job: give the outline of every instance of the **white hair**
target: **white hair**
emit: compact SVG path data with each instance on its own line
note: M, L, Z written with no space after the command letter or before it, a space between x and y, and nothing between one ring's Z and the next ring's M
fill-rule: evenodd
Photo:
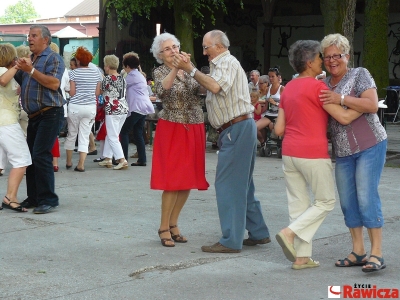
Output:
M180 46L180 42L179 41L173 34L167 33L162 33L154 38L150 51L151 52L152 52L154 57L158 63L162 64L163 62L163 60L159 57L159 53L162 51L161 47L164 42L170 40L172 40L173 41L175 45Z

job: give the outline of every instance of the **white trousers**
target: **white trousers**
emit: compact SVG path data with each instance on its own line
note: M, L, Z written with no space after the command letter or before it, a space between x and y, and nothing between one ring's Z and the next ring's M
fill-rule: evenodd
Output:
M127 114L122 115L105 115L105 122L107 134L105 140L104 148L103 153L103 157L112 158L113 156L117 160L125 157L124 155L121 144L119 140L119 134L127 116Z
M27 167L32 164L30 152L28 147L27 142L22 129L18 122L10 125L0 126L0 169L5 169L8 160L13 168Z
M67 119L68 125L68 134L63 147L67 150L73 150L75 147L76 136L78 135L78 151L87 153L89 144L89 136L93 125L95 120L96 110L96 104L86 105L79 105L70 103L68 106L68 115Z
M330 159L308 159L283 156L283 171L285 176L290 222L289 228L296 234L294 245L298 257L310 257L312 253L312 239L321 224L329 212L334 208L335 201L335 194L332 163ZM310 197L310 188L314 198Z

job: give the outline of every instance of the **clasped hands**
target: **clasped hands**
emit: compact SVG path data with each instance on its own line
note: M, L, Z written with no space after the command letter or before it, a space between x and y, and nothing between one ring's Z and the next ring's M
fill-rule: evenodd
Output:
M178 69L181 69L185 71L190 73L192 66L190 60L191 55L187 53L183 52L179 52L181 53L175 53L174 57L173 66Z
M25 72L31 72L32 68L32 61L28 58L19 58L16 62L15 68L19 70L21 70Z

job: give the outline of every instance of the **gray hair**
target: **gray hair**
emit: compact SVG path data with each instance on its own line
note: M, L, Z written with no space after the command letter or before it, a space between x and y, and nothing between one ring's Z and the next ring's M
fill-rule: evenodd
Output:
M49 30L46 26L42 25L39 25L35 24L30 27L30 29L33 29L37 28L41 30L42 39L43 38L48 38L48 45L52 44L51 43L51 34Z
M259 77L259 83L263 83L268 82L266 83L270 84L269 76L267 75L263 75Z
M17 55L19 58L26 57L28 58L30 56L31 52L29 46L23 45L19 45L21 46L16 47L17 53Z
M214 44L221 44L224 48L228 49L230 45L229 39L225 33L219 30L213 30L209 32L210 34L211 39L213 40Z
M112 70L117 70L119 66L119 58L117 56L113 55L107 55L103 57L104 65L109 67Z
M154 38L150 51L151 52L152 52L154 57L158 63L162 64L164 62L163 61L159 56L160 52L162 51L161 46L165 41L171 40L173 41L175 45L180 46L180 43L178 39L173 35L169 33L162 33Z
M260 76L260 72L257 70L253 70L249 73L252 74L253 74L253 73L259 76Z
M289 53L288 58L289 56L289 63L297 73L301 73L306 70L307 62L309 61L313 61L315 57L320 51L320 44L318 41L310 40L299 40L290 46Z
M324 37L324 38L321 42L321 52L324 53L325 49L329 47L334 45L335 46L339 49L345 54L349 54L350 52L350 44L347 38L340 34L336 33L337 34L330 34Z

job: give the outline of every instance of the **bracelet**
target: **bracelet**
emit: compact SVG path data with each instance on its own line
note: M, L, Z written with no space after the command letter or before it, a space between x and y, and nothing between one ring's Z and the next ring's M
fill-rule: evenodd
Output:
M35 68L32 68L31 73L30 71L30 76L32 76L35 70Z
M341 101L340 102L341 106L344 106L344 99L345 95L342 94L341 97Z

